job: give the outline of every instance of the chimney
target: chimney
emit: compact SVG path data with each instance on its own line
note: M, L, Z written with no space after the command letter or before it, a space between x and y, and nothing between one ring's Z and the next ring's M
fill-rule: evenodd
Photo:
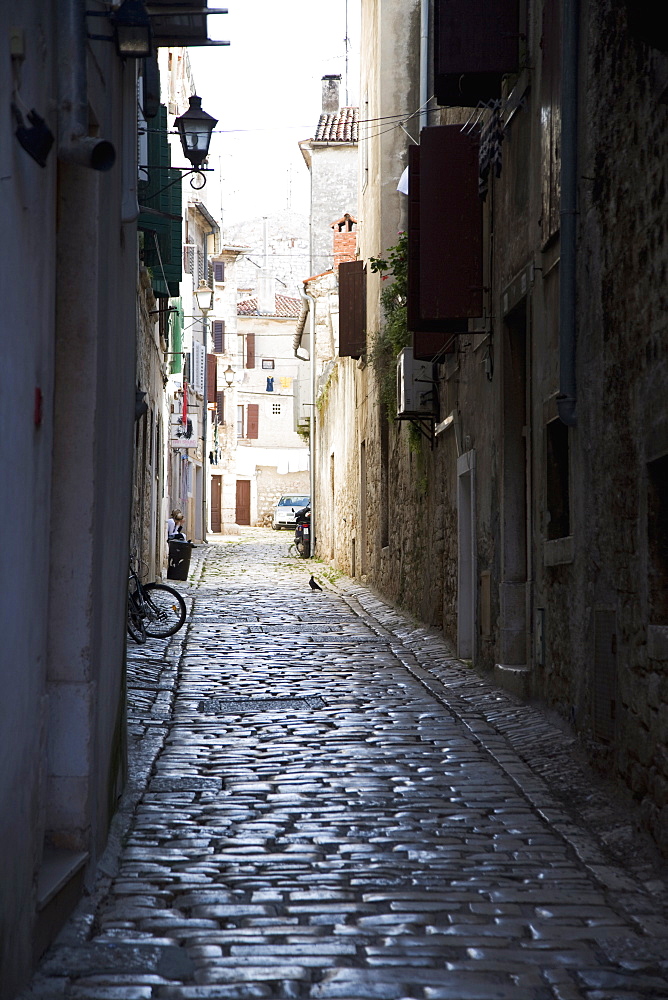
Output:
M275 278L269 271L263 268L260 273L257 279L257 294L258 312L262 315L274 315L276 311L275 294Z
M334 233L333 238L334 270L338 271L339 265L344 262L351 262L357 260L357 234L356 230L357 220L347 213L341 218L330 225Z
M339 96L339 91L341 79L341 74L337 75L326 75L322 77L322 113L337 115L340 109Z

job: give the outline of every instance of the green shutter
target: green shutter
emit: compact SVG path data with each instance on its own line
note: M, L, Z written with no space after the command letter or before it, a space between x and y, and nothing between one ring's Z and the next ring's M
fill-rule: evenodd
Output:
M170 313L170 341L171 349L170 374L180 374L183 369L183 358L181 354L182 346L182 332L184 319L182 303L180 298L171 299L170 305L177 311Z
M143 261L152 273L152 284L155 291L165 295L178 296L182 272L181 172L170 167L170 149L167 134L167 109L161 104L158 114L148 126L148 163L149 181L139 183L140 213L137 226L143 233Z

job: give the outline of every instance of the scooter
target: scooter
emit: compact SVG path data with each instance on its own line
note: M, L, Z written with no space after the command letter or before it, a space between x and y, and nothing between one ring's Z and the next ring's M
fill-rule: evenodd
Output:
M310 507L305 507L296 514L295 522L296 526L295 531L295 547L299 555L303 558L308 558L310 554L311 541L310 540Z

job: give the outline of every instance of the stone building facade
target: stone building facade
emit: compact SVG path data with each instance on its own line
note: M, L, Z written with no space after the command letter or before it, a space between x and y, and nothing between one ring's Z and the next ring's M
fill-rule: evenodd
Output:
M500 35L463 16L455 25L448 4L435 1L430 16L431 56L419 55L421 5L365 0L362 9L364 119L406 112L406 126L368 136L360 173L359 246L366 269L366 351L334 361L323 379L317 409L317 554L359 576L451 637L460 655L522 696L537 698L562 714L602 766L628 785L660 847L668 851L667 519L668 451L665 203L668 63L664 41L625 6L609 0L535 0L522 12L500 0L494 12L510 26ZM381 312L382 281L369 258L386 256L407 230L406 344L430 369L403 387L421 400L417 411L389 421L381 405L374 347L387 338L387 312ZM424 93L437 95L421 122L417 114ZM409 165L408 195L396 191L405 165Z

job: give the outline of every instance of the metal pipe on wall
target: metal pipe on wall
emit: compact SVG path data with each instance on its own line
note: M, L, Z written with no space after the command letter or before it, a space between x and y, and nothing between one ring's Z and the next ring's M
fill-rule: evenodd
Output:
M59 139L58 154L59 159L99 171L107 171L113 166L116 156L114 145L107 140L89 136L87 58L86 0L62 0L59 10L58 23L58 89L59 95L58 118Z
M557 403L559 417L566 426L577 426L576 407L577 402L576 381L576 277L578 98L579 23L579 0L563 0L561 108L562 123L561 136L561 200L560 204L559 329L560 382Z

